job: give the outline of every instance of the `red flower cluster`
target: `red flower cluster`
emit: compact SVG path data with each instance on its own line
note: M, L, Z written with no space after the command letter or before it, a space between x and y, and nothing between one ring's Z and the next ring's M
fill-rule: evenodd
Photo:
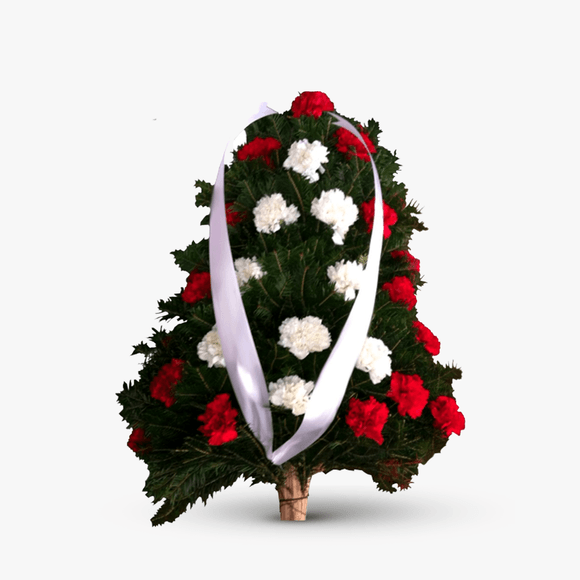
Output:
M316 91L314 92L304 92L294 99L291 109L295 118L299 117L303 115L312 116L316 118L320 117L324 111L334 111L334 105L326 94L321 92Z
M187 279L187 284L181 296L184 301L192 304L204 298L211 296L211 285L209 272L200 272L195 268L189 275Z
M230 396L226 393L217 395L206 407L206 411L197 418L204 424L198 428L205 436L209 437L209 445L221 445L237 438L236 423L235 418L238 414L237 410L233 409L229 400Z
M404 258L408 263L410 269L414 272L419 273L420 269L420 260L411 255L407 250L397 250L392 252L391 253L391 257L395 258Z
M277 139L270 137L265 138L257 137L250 142L243 146L237 153L238 159L242 161L247 159L252 160L262 157L268 165L271 165L270 154L273 150L277 150L281 147L281 143Z
M398 413L402 416L408 415L414 419L418 418L427 404L429 396L429 391L423 387L423 381L419 375L407 375L397 372L393 372L391 376L391 386L387 396L393 399L398 405Z
M353 431L356 437L363 435L375 441L379 444L383 443L384 439L381 432L387 420L389 412L386 404L377 402L375 398L371 396L368 401L361 401L357 399L350 399L349 404L349 410L345 420L347 424Z
M424 343L425 349L431 354L435 356L440 353L440 342L436 336L425 325L418 321L413 321L413 327L417 329L416 337L418 342Z
M434 426L444 431L447 437L454 433L459 434L465 427L465 417L459 410L456 402L452 397L440 396L429 404L429 408L434 418Z
M370 157L367 150L356 136L346 129L341 127L334 134L338 140L336 146L338 151L346 155L347 159L349 159L354 155L366 161L370 161ZM359 126L359 131L371 154L372 153L376 153L376 148L366 133L363 132L361 126Z
M383 201L383 212L384 228L383 235L385 240L392 234L389 226L394 225L397 221L398 217L395 211ZM374 221L375 207L375 203L374 199L362 203L361 208L362 216L368 226L367 233L371 232Z
M163 365L158 373L153 379L150 386L150 391L152 397L165 403L166 407L169 407L175 403L174 390L175 385L181 380L182 376L184 361L180 359L173 359L170 363Z
M406 304L409 311L416 305L417 299L415 295L415 290L411 281L407 276L395 276L391 281L383 284L382 289L388 291L391 299L394 302L401 302Z
M150 439L145 436L145 432L143 428L135 428L130 435L129 439L127 444L130 449L136 453L147 452L150 448Z
M230 202L225 204L226 212L226 219L227 225L234 226L244 220L245 214L241 212L237 212L232 209L234 202Z

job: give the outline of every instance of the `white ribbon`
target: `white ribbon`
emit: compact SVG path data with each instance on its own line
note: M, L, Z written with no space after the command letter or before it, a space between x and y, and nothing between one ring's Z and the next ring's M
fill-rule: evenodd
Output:
M337 120L335 124L353 133L368 151L373 170L375 194L375 214L368 258L358 294L344 327L318 378L301 425L294 435L276 450L272 451L273 432L268 390L247 319L237 281L227 231L224 191L224 156L218 172L210 210L210 236L209 241L211 284L215 316L227 370L243 414L252 431L264 447L267 456L275 465L281 465L308 447L322 436L334 419L344 396L349 380L365 341L374 308L383 236L383 220L382 193L377 169L366 144L360 134L353 125L338 115L330 113ZM246 125L275 112L263 103L259 111Z
M268 391L243 304L237 280L228 236L225 203L224 180L225 151L214 186L210 211L210 226L209 247L211 292L218 333L228 374L243 415L251 430L264 447L267 457L271 458L273 437L272 419L269 403ZM259 112L250 119L244 128L260 118L277 113L262 102ZM226 148L226 153L230 149L231 141Z

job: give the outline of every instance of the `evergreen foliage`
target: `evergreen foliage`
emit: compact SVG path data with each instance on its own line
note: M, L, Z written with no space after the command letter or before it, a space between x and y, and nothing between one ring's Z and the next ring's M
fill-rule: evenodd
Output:
M292 375L315 382L354 304L335 291L327 275L327 267L341 260L363 261L368 253L370 234L361 213L346 235L344 246L332 242L332 229L310 214L311 203L323 190L340 189L358 205L374 198L372 165L355 155L347 156L336 149L336 128L330 115L294 117L289 111L261 119L246 129L248 144L257 137L278 139L282 146L263 158L236 160L225 170L225 201L234 203L229 210L240 213L241 221L228 227L233 259L256 257L266 275L244 284L242 298L267 383ZM288 465L276 466L270 462L240 413L225 367L212 366L198 357L197 346L216 323L210 296L191 303L183 301L183 287L172 296L159 302L162 321L177 320L173 331L154 330L148 342L135 345L133 353L145 356L138 380L125 384L118 396L122 417L131 429L142 429L147 443L134 450L150 469L144 491L155 503L164 502L152 520L153 526L174 520L199 498L205 503L215 492L234 483L240 476L258 482L281 484ZM418 468L443 448L449 438L435 423L428 405L416 419L398 414L397 404L388 394L391 376L374 385L366 372L354 369L337 416L321 438L290 461L303 482L317 471L328 472L335 469L362 470L371 476L380 490L391 492L408 487ZM377 149L373 157L379 172L384 201L396 212L397 220L384 240L375 308L368 335L382 340L391 351L392 371L421 377L431 401L440 396L453 397L452 381L461 377L459 368L436 362L416 335L417 309L392 300L381 285L397 276L408 276L415 290L425 282L404 256L392 257L393 251L408 250L412 233L425 230L417 204L407 201L406 187L393 178L399 168L397 156L378 145L379 124L371 119L363 129ZM331 347L300 360L279 344L279 325L288 317L319 316L332 335ZM231 406L237 410L235 439L219 445L210 445L198 417L206 411L208 403L224 392L230 395ZM383 443L355 434L345 421L351 398L367 401L371 397L388 406L389 415L382 431ZM318 181L312 183L296 172L282 168L289 146L300 139L317 140L328 148L328 160ZM257 232L252 211L262 196L280 192L288 204L294 204L301 214L297 222L269 235ZM209 272L209 244L207 239L172 253L176 264L184 273L184 282L192 271ZM151 382L174 358L184 362L180 378L173 388L175 402L169 406L151 395ZM286 408L272 406L275 449L294 433L303 419ZM197 205L209 207L213 185L198 180ZM347 119L359 128L357 120Z

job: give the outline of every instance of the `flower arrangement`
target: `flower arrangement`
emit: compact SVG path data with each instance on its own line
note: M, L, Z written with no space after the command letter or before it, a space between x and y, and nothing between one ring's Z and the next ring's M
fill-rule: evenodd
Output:
M232 383L225 340L236 339L236 328L217 327L208 239L172 253L184 276L184 286L159 304L162 322L173 321L173 330L155 330L149 340L135 346L134 353L145 357L138 379L125 384L118 396L122 416L131 431L127 445L150 469L144 490L154 503L163 502L151 522L155 525L173 521L200 497L203 502L241 477L277 486L282 519L304 520L310 479L315 473L341 469L363 469L384 492L408 489L419 468L465 428L465 419L457 404L452 383L461 377L460 368L435 361L440 352L439 338L417 318L418 292L423 284L419 260L408 251L412 234L425 230L416 204L407 201L405 186L396 181L397 157L379 145L379 124L371 120L365 125L349 118L361 137L335 123L334 103L322 92L305 92L296 97L288 111L258 119L246 129L247 142L239 148L225 174L225 215L235 278L265 381L265 404L271 414L274 446L280 446L308 423L308 411L315 403L319 376L334 352L346 320L368 281L369 246L375 219L373 163L377 168L382 192L383 226L378 235L382 244L373 314L360 352L354 352L353 365L342 401L323 436L281 464L274 462L246 417ZM210 207L213 184L198 180L197 205Z

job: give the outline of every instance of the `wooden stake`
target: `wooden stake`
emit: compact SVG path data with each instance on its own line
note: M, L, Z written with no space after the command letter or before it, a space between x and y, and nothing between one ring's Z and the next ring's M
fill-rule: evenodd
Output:
M282 521L304 521L306 516L310 477L306 483L305 489L301 487L299 479L293 466L288 469L286 480L284 484L277 487L280 505L280 516Z

